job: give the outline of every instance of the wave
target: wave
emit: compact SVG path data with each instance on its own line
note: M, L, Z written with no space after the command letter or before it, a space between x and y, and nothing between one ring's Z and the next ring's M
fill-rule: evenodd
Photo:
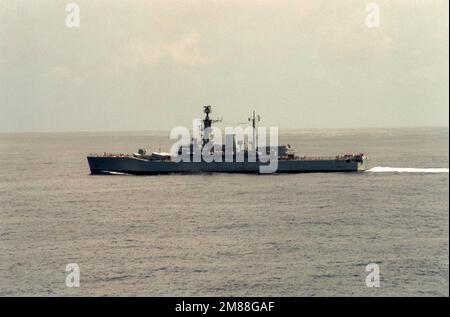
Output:
M395 173L449 173L449 169L447 168L406 168L390 167L386 167L378 166L367 170L367 172L384 173L388 172Z

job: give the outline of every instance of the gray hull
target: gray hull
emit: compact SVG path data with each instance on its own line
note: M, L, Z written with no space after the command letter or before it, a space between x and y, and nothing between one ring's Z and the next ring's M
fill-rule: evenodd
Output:
M259 173L259 166L268 164L257 162L213 162L209 163L203 162L186 162L160 161L150 161L132 157L113 157L91 156L86 159L88 159L90 169L92 174L101 174L113 172L140 175L168 174L175 173L210 173L214 172L221 173ZM364 159L362 162L330 159L330 160L323 159L319 160L279 160L276 173L295 173L318 172L352 172L365 170L367 162Z

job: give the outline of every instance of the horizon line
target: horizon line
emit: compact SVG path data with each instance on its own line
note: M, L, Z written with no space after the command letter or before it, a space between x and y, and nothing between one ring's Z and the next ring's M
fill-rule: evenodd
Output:
M170 129L147 130L131 130L128 129L124 130L59 130L41 131L37 130L25 131L0 131L0 134L53 134L88 133L133 133L140 132L163 133L170 132ZM387 129L450 129L449 125L445 126L390 126L356 127L334 127L320 128L316 127L306 128L282 128L278 130L282 131L307 130L364 130Z

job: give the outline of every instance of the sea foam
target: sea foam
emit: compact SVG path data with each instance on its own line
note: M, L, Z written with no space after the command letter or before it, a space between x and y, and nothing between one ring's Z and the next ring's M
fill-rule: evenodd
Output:
M367 172L384 173L382 172L401 173L449 173L449 169L447 168L407 168L391 167L387 167L377 166L367 170Z

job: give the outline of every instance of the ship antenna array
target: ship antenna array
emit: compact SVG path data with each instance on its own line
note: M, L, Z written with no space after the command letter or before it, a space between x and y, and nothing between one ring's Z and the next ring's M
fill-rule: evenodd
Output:
M252 133L253 131L252 140L253 144L252 145L255 150L256 150L257 143L256 136L256 128L257 122L261 122L261 118L259 114L258 116L255 111L256 110L253 110L252 117L250 117L249 116L248 121L252 123Z

